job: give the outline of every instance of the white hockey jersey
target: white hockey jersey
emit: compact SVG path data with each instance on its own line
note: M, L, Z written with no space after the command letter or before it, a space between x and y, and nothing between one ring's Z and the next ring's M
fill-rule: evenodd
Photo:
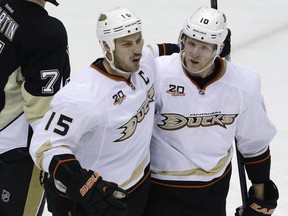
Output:
M144 170L150 162L149 146L152 134L154 110L154 83L155 61L153 56L148 48L143 48L140 66L141 72L131 74L131 83L128 83L123 79L109 75L94 64L89 68L74 77L70 83L57 93L51 103L51 110L46 114L36 130L30 148L30 152L34 160L38 166L48 172L49 165L53 155L70 154L74 154L83 168L90 169L99 172L103 179L115 182L124 189L128 189L138 182L144 174Z
M190 181L209 181L222 175L232 159L233 151L233 141L235 136L238 140L239 150L243 153L245 157L253 157L264 153L267 149L269 144L277 131L266 115L265 108L260 91L260 80L258 75L254 72L242 66L217 58L217 60L221 66L217 76L202 89L190 78L188 74L184 73L181 64L179 54L174 54L170 56L159 57L156 62L156 77L155 81L156 103L156 116L153 134L151 144L151 165L152 177L161 180Z

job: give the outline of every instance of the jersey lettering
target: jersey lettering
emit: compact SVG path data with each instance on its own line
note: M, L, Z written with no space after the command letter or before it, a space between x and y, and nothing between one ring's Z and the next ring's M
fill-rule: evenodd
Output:
M150 82L149 78L144 75L146 74L142 71L140 71L139 74L140 76L144 81L146 85Z
M5 36L11 41L12 41L19 26L7 13L8 12L4 11L0 6L0 33L4 33ZM6 5L7 7L7 4Z
M237 114L220 114L208 116L200 116L194 117L196 116L190 117L186 117L182 115L178 114L174 114L162 113L164 114L160 114L165 118L162 120L162 124L158 124L158 125L161 129L168 130L177 130L182 128L186 126L190 128L195 127L199 127L220 126L224 128L228 125L230 125L234 123L236 116L237 118Z

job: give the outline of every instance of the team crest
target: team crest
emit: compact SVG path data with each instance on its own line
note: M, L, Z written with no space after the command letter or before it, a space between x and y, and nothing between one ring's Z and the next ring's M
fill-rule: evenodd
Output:
M123 130L121 134L122 134L122 137L114 141L115 142L121 142L129 138L133 135L136 130L138 124L141 123L148 113L150 109L150 103L154 102L154 94L155 96L154 86L153 86L148 90L146 99L138 110L138 111L135 116L133 116L130 120L120 127L117 129Z
M1 195L1 199L5 202L7 202L5 203L9 202L10 198L10 193L4 189L3 190Z
M107 19L107 16L104 14L100 14L99 19L98 17L98 21L103 21Z

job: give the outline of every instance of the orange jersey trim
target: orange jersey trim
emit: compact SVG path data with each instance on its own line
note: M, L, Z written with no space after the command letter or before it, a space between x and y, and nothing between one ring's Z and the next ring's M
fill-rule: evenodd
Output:
M250 162L244 162L245 166L246 164L249 165L254 164L261 163L269 159L271 155L269 154L268 156L261 160Z
M72 159L60 160L55 167L54 171L53 172L53 177L55 177L55 175L59 166L63 163L64 163L76 160L76 158L70 158Z
M132 83L122 77L112 75L107 72L100 69L100 68L93 64L91 64L92 69L93 68L102 74L110 78L111 79L118 81L123 81L127 83L128 85Z

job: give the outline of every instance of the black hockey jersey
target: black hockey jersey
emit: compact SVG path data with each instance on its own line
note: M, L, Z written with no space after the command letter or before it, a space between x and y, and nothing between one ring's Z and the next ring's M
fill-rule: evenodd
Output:
M0 154L9 150L27 145L27 135L29 123L32 125L48 111L52 97L68 80L70 76L70 69L68 53L68 43L66 30L62 23L57 19L49 16L46 10L40 6L31 2L20 0L0 0L0 105Z

